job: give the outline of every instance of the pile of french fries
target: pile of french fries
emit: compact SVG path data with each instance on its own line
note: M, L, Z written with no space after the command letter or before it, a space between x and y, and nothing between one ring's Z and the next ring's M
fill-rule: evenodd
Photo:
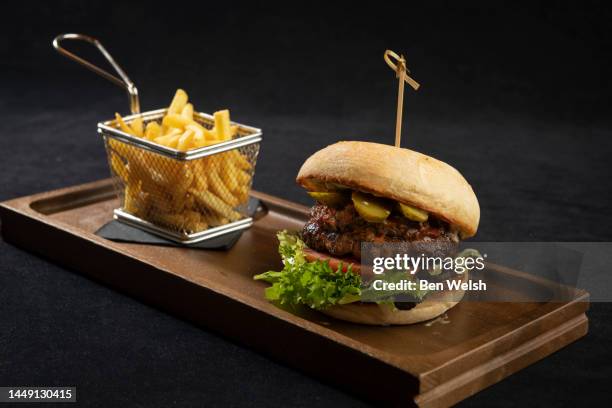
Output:
M243 215L235 209L247 202L253 171L251 162L236 149L188 161L182 161L151 152L113 139L108 139L109 162L113 171L122 181L124 188L124 210L143 219L183 233L193 233L241 219ZM214 112L214 127L210 130L193 120L193 106L184 90L178 89L161 123L153 121L144 125L142 118L135 118L128 124L116 113L116 126L124 132L134 136L147 139L168 147L183 151L202 147L232 139L237 131L237 127L230 125L229 110Z
M116 121L120 130L129 134L147 139L164 146L184 151L207 146L232 139L237 131L237 126L231 126L229 110L222 110L214 113L214 129L207 129L193 119L194 108L192 104L188 102L188 96L184 90L178 88L165 116L160 123L154 121L147 123L145 127L141 117L134 119L128 126L118 113L116 113Z

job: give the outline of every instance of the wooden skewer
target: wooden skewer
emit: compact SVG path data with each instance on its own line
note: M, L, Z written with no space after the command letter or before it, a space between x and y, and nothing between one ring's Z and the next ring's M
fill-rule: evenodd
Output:
M400 147L401 143L401 131L402 127L403 107L404 85L405 78L406 74L405 62L403 56L400 60L400 64L398 64L399 70L398 79L399 77L398 86L398 96L397 105L396 122L395 143L395 147Z
M396 76L398 79L398 93L397 108L396 123L395 146L400 148L401 142L402 117L403 111L404 83L408 83L415 91L419 89L420 85L406 73L408 72L405 59L403 55L399 55L390 50L386 50L384 54L384 59L388 66L396 72Z

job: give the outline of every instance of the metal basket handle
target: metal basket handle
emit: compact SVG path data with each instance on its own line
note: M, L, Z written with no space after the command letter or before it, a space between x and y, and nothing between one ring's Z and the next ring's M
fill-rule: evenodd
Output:
M130 107L132 114L140 113L140 106L137 88L127 75L99 41L95 38L87 35L70 33L71 34L61 34L54 38L52 43L54 48L61 54L71 59L84 66L90 70L117 85L127 90L130 102ZM59 43L64 40L79 40L87 42L94 45L106 59L118 74L120 78L94 65L88 61L65 49Z

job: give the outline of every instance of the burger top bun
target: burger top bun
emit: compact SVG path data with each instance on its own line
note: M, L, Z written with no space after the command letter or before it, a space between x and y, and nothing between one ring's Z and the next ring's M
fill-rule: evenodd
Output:
M297 182L309 191L321 191L332 190L339 185L387 198L422 209L445 221L458 230L463 238L474 236L479 224L480 210L478 201L471 187L460 173L450 165L429 156L407 149L377 143L354 141L342 141L329 146L317 152L307 159L298 173Z
M417 304L414 308L407 310L399 310L390 305L371 303L351 303L344 305L335 305L323 310L323 313L337 319L357 323L372 325L408 325L430 320L441 315L459 303L465 294L464 290L459 289L450 291L452 290L439 291L427 296L423 302ZM466 271L461 277L462 282L468 282L468 274Z

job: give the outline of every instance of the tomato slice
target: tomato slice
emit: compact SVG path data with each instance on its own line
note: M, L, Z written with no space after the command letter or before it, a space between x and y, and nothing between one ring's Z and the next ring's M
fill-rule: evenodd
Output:
M333 270L337 270L341 262L342 264L342 272L348 272L348 266L350 265L353 272L357 274L361 274L360 264L353 259L347 258L335 258L328 254L321 253L313 250L309 248L304 248L303 250L305 258L309 261L312 262L317 260L322 261L328 261L330 266Z

